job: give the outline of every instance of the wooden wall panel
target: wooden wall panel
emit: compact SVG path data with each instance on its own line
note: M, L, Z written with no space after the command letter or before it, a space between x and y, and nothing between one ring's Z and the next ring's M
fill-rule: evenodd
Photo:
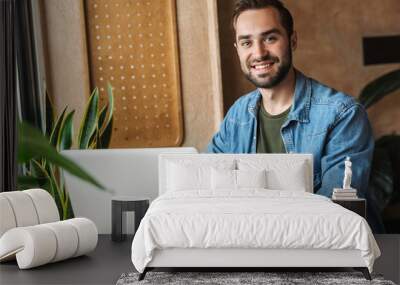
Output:
M114 114L114 124L111 147L147 147L178 146L182 143L183 131L178 52L176 26L176 9L174 0L117 0L113 1L99 0L85 0L88 52L92 87L99 87L102 105L106 99L106 85L109 81L114 88L115 105Z

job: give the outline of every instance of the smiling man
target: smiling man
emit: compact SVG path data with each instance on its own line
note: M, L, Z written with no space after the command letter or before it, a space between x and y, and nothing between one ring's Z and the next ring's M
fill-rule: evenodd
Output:
M293 18L285 6L278 0L240 0L236 4L233 16L233 24L235 31L235 45L244 75L258 89L239 98L229 110L218 131L214 136L208 146L208 152L215 153L312 153L314 158L314 192L331 198L333 188L340 188L343 178L345 157L349 156L353 164L353 172L352 187L358 189L358 196L368 198L368 181L374 144L371 129L365 109L351 97L324 85L306 76L294 68L292 62L292 54L297 45L297 37L293 27ZM381 231L380 224L373 209L372 201L368 201L368 216L372 227L377 231Z

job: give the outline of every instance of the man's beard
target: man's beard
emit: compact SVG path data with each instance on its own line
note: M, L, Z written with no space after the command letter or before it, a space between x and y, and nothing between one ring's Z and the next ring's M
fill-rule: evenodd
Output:
M286 77L292 65L292 54L290 45L285 55L283 56L277 71L275 74L268 74L264 77L261 78L251 74L251 65L246 69L242 67L242 70L246 78L251 82L258 88L266 88L266 89L274 87L281 83ZM277 65L280 59L274 56L268 55L260 58L252 62L258 62L272 60ZM270 78L267 81L266 78Z

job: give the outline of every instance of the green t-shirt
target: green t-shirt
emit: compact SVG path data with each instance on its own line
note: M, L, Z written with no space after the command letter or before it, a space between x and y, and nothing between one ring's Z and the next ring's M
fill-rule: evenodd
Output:
M285 147L282 139L280 131L281 127L286 120L288 115L290 111L290 107L282 113L277 115L272 115L267 112L261 102L258 114L258 125L257 148L257 153L286 153Z

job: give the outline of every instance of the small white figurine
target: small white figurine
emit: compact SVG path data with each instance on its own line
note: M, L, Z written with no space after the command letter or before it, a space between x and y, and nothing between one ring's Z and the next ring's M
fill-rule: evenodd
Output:
M351 188L352 172L352 162L350 161L350 157L346 157L345 164L344 176L343 183L343 189L353 189Z

